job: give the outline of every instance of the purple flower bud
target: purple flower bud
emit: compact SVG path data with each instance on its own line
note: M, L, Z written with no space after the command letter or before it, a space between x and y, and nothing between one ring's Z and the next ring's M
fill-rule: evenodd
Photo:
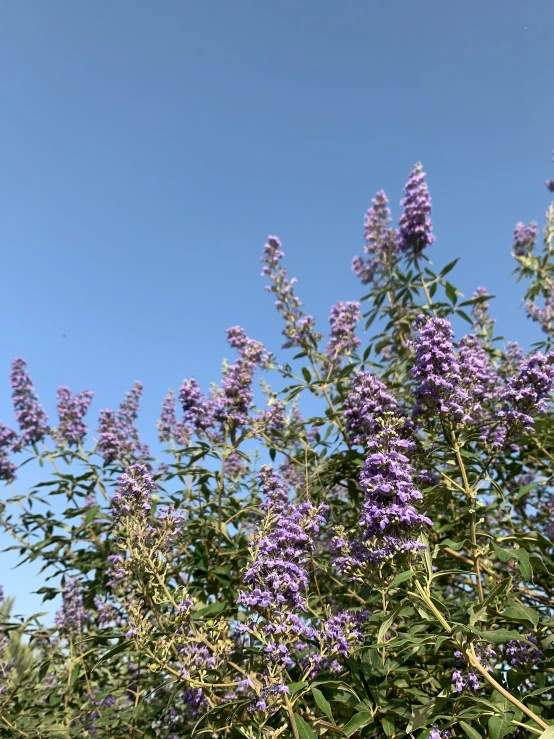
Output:
M401 203L404 208L399 224L399 248L402 253L417 257L422 253L424 249L434 243L435 237L432 232L431 213L431 200L425 178L425 174L422 169L422 165L418 163L414 167L407 181L405 188L405 196Z
M44 438L49 431L47 417L41 405L39 404L35 389L28 372L26 362L20 358L12 362L11 378L12 396L16 420L23 435L15 442L14 450L19 451L28 445L36 443Z

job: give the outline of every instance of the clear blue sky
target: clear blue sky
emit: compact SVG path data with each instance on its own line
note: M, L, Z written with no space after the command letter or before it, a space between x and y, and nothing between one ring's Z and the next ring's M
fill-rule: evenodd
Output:
M227 326L239 323L274 350L280 347L280 322L260 276L259 255L268 232L282 237L289 271L299 279L298 290L308 309L324 327L333 301L358 298L362 291L349 269L352 256L361 251L363 214L376 190L386 189L396 218L403 185L414 162L423 160L433 198L436 242L429 254L437 265L462 256L455 281L468 296L481 283L498 296L494 308L502 334L526 344L540 336L519 308L522 291L511 279L511 234L516 220L541 222L550 198L543 182L554 174L550 158L554 143L553 0L471 0L464 2L388 0L243 0L88 3L54 0L26 3L13 0L0 9L0 68L2 72L0 198L2 332L0 418L11 424L8 373L12 357L26 357L43 404L53 414L57 385L95 390L93 412L118 403L135 378L146 385L141 425L151 439L162 397L186 376L194 375L205 385L218 377ZM38 604L28 594L37 582L2 570L14 561L1 554L0 577L25 611Z

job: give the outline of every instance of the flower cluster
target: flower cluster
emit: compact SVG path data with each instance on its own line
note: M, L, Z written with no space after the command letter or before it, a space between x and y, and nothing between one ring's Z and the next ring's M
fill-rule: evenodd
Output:
M546 413L548 408L547 401L551 393L554 381L554 351L547 355L537 352L524 361L520 368L519 373L510 379L505 389L500 396L499 400L502 407L497 414L506 430L507 435L516 436L522 433L532 431L534 426L534 415Z
M116 412L110 409L101 410L97 432L99 433L98 446L98 452L103 458L106 464L119 460L127 461L136 457L146 457L149 453L148 447L140 442L138 431L135 424L138 414L139 405L143 388L142 383L136 381Z
M384 191L378 191L372 201L372 205L367 211L364 224L365 230L365 245L364 250L369 256L368 260L360 256L353 257L352 270L360 279L362 284L379 283L387 279L398 255L398 233L396 229L390 228L391 216L387 197Z
M345 302L338 302L332 307L329 321L331 326L330 337L327 347L327 355L331 363L340 366L343 356L348 355L355 351L360 344L360 340L355 334L355 329L361 317L360 312L360 303L351 301Z
M0 480L10 483L15 479L16 469L16 465L9 459L9 451L17 444L17 434L11 428L0 422Z
M360 518L361 538L349 539L342 528L337 527L333 545L337 556L335 562L338 568L349 575L352 580L363 581L368 573L367 569L393 558L399 554L421 551L425 547L417 538L424 527L433 525L430 519L416 510L414 504L422 499L422 495L413 482L414 471L410 464L407 454L414 450L414 444L406 435L409 430L406 426L406 419L391 411L382 416L379 421L381 427L367 443L369 454L360 473L360 483L364 491L364 501Z
M359 371L354 375L350 391L344 403L343 412L347 432L354 443L364 445L372 438L380 427L379 419L386 411L397 410L397 400L389 393L385 384L368 371Z
M516 257L523 257L529 255L536 244L538 233L538 227L537 223L533 221L527 227L523 222L518 222L514 228L513 241L513 252Z
M312 536L324 521L325 506L315 508L309 501L295 507L290 504L287 493L279 477L270 465L264 465L257 477L265 499L262 505L266 511L265 521L251 548L251 562L243 577L243 582L246 587L239 595L238 603L265 609L289 609L304 611L306 607L306 594L309 578L305 565L313 545Z
M421 255L424 249L434 243L435 237L432 231L431 212L431 200L422 166L419 162L414 167L406 183L405 190L405 196L401 202L404 210L399 222L399 247L401 252L417 258Z
M426 321L421 316L414 328L419 330L414 342L415 356L412 374L416 382L415 395L417 401L414 411L414 418L439 415L449 419L452 424L474 424L483 417L485 405L495 399L499 392L499 379L486 353L478 339L473 335L466 335L460 342L458 354L454 349L453 340L454 335L450 321L435 316Z
M512 668L522 671L534 666L542 663L544 659L544 654L539 648L537 637L533 634L527 634L525 637L527 641L531 642L534 646L529 645L522 641L510 640L507 645L505 651L507 660Z
M144 519L149 516L151 508L151 494L155 489L155 485L147 467L141 464L136 464L127 468L119 480L117 490L112 499L113 506L112 513L115 519L119 520L125 517L132 516Z
M477 691L480 687L477 675L470 669L463 653L457 650L453 653L456 660L456 669L452 674L452 679L456 692L462 692L466 691L473 692ZM491 644L487 642L477 642L474 646L476 656L480 663L491 673L493 672L492 662L496 661L497 655Z
M286 269L280 262L284 254L280 240L277 236L269 236L267 242L264 247L262 276L267 276L272 283L265 288L276 295L275 305L284 318L285 322L285 328L282 334L287 338L283 348L299 347L304 348L316 346L322 335L315 330L315 321L313 316L305 314L302 310L302 303L294 292L295 278L289 280Z
M174 393L171 388L163 401L162 409L158 423L158 434L160 442L171 443L173 440L179 446L185 446L189 443L190 434L185 424L179 421L176 414L176 401Z
M255 372L258 368L267 366L270 356L260 342L250 339L241 327L237 326L228 329L228 343L239 352L239 358L229 366L225 367L220 388L213 388L209 397L205 397L194 378L184 381L179 392L179 397L183 410L185 422L191 425L197 434L206 434L211 440L222 440L225 430L234 429L247 426L250 422L250 412L254 394L252 386ZM272 417L266 419L271 423Z
M81 633L85 624L90 618L90 613L84 609L82 595L82 588L80 583L77 578L73 577L65 581L62 590L62 605L55 615L55 622L59 631L64 634Z
M542 307L540 307L530 300L526 301L525 307L527 315L530 319L538 323L543 331L549 335L552 331L552 324L554 320L554 295L550 291L544 299L544 303Z
M59 425L57 429L53 430L53 435L58 446L78 446L84 439L89 429L83 420L89 408L93 398L93 393L88 390L84 390L73 396L69 387L62 387L58 388L57 395L58 397L57 408L59 419Z
M42 440L49 433L48 421L45 411L39 403L34 387L28 372L26 362L19 357L12 362L11 378L12 396L15 415L21 434L14 444L14 450L19 451L30 444L34 444Z

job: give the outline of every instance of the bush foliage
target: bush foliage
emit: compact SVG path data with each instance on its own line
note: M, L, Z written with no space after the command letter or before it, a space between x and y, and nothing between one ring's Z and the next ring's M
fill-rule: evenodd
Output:
M398 228L394 228L385 192L377 193L365 219L365 250L351 264L365 291L360 301L333 305L327 341L306 312L286 271L280 239L270 236L262 254L263 273L283 319L285 362L235 325L226 334L235 359L223 365L221 384L203 390L192 377L165 398L157 428L165 459L154 459L138 433L137 418L142 386L136 382L117 410L104 409L90 434L85 421L93 393L59 388L57 426L52 426L38 400L24 360L13 361L11 381L17 431L0 424L0 475L8 485L0 520L23 560L40 562L45 584L39 591L46 601L62 596L54 624L15 617L7 600L0 614L0 737L118 737L174 739L197 736L229 738L402 737L554 737L554 644L554 571L553 424L554 203L547 212L542 244L536 224L516 224L513 246L517 279L527 281L526 312L544 331L544 340L528 353L497 336L485 287L466 300L451 281L456 262L434 271L431 201L421 165L416 165L407 181ZM18 489L16 460L39 462L44 478L27 493ZM456 340L451 323L467 326L467 334ZM318 410L306 419L302 406Z

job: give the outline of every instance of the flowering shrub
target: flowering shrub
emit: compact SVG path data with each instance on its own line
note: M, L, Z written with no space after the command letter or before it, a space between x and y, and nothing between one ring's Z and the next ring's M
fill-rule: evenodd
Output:
M46 601L59 597L61 604L52 623L18 618L0 604L0 737L86 737L183 739L200 735L233 739L348 737L444 739L454 737L552 736L554 721L554 542L552 476L554 453L554 322L554 203L549 208L541 247L537 224L516 224L513 247L517 278L528 282L524 308L545 336L529 353L496 337L488 291L481 285L467 301L448 279L455 261L435 272L429 257L440 261L425 174L418 163L408 178L396 229L385 192L378 191L365 218L365 250L351 264L363 287L361 300L342 300L331 306L328 337L306 312L284 265L281 241L270 235L262 255L263 273L284 321L282 350L294 350L286 362L235 325L226 332L235 360L224 363L220 385L205 390L191 377L164 398L157 429L166 456L159 461L141 440L137 424L142 385L136 381L117 410L103 409L95 425L87 417L93 392L57 389L57 422L46 417L23 359L15 359L10 372L15 421L0 424L0 477L8 485L0 510L0 523L24 561L40 561L46 584L39 590ZM22 454L51 473L28 492L18 489L18 463ZM304 419L300 408L306 393L314 399L319 413ZM466 322L467 335L458 336L453 328Z

